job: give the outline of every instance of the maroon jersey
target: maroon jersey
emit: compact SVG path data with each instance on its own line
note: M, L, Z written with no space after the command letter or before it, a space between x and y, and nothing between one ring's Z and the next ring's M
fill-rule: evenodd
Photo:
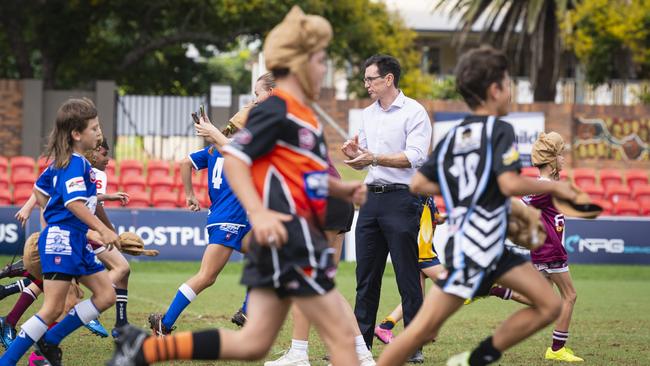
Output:
M563 245L562 241L564 230L564 215L558 211L553 204L551 194L543 194L541 195L532 195L524 197L523 201L527 204L541 210L541 219L547 232L547 236L543 245L539 248L531 252L531 258L533 263L545 263L561 261L567 261L567 253Z

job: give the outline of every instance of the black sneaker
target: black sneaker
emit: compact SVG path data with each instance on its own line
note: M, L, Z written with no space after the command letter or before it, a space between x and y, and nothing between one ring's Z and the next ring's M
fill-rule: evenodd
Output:
M424 356L422 352L422 350L417 350L407 361L407 363L424 363Z
M61 348L57 345L47 343L41 338L35 345L36 350L39 351L49 364L53 366L62 366L62 352Z
M169 334L176 329L176 326L172 326L169 330L162 322L164 315L160 313L153 313L149 315L148 320L150 327L152 331L152 335L160 337L163 337Z
M3 268L0 271L0 280L1 278L12 277L20 277L24 275L25 269L24 264L22 259L21 259L13 263L9 264L8 264Z
M148 336L146 331L128 324L118 329L119 337L115 339L115 348L113 356L106 364L108 366L148 366L141 351L143 343Z
M243 327L247 320L247 318L241 307L232 317L230 321L240 327Z

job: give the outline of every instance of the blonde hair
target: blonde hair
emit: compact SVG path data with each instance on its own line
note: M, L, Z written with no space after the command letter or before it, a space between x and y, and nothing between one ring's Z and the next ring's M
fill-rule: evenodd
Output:
M70 158L73 152L73 144L72 131L81 132L87 128L89 120L96 118L98 114L95 105L90 99L86 98L76 99L72 98L63 103L59 109L58 109L54 127L49 136L49 139L45 149L45 155L49 160L53 155L55 168L65 168L69 164Z

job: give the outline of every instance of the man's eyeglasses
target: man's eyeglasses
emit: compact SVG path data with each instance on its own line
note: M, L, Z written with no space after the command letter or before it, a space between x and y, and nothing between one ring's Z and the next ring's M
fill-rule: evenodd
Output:
M380 78L384 78L386 76L384 76L378 75L380 76L366 77L363 80L364 84L366 83L370 83L375 80Z

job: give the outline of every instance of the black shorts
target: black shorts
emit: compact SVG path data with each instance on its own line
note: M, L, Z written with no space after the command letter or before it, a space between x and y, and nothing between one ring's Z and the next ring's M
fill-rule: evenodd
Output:
M330 196L327 200L327 208L325 222L325 230L332 230L337 231L340 233L345 233L350 231L352 226L355 210L353 204Z
M483 268L470 261L468 258L465 264L465 268L455 269L449 266L446 278L437 280L437 284L444 292L464 298L469 299L480 296L486 296L497 279L515 267L524 264L529 261L524 257L515 253L505 247L503 253L497 262L488 268Z
M259 245L252 236L248 252L245 255L245 262L241 283L250 288L269 288L274 290L279 297L323 295L334 288L334 278L336 271L333 259L334 250L330 248L322 230L310 225L307 220L294 215L294 219L285 224L289 237L288 242L279 248L275 248Z

